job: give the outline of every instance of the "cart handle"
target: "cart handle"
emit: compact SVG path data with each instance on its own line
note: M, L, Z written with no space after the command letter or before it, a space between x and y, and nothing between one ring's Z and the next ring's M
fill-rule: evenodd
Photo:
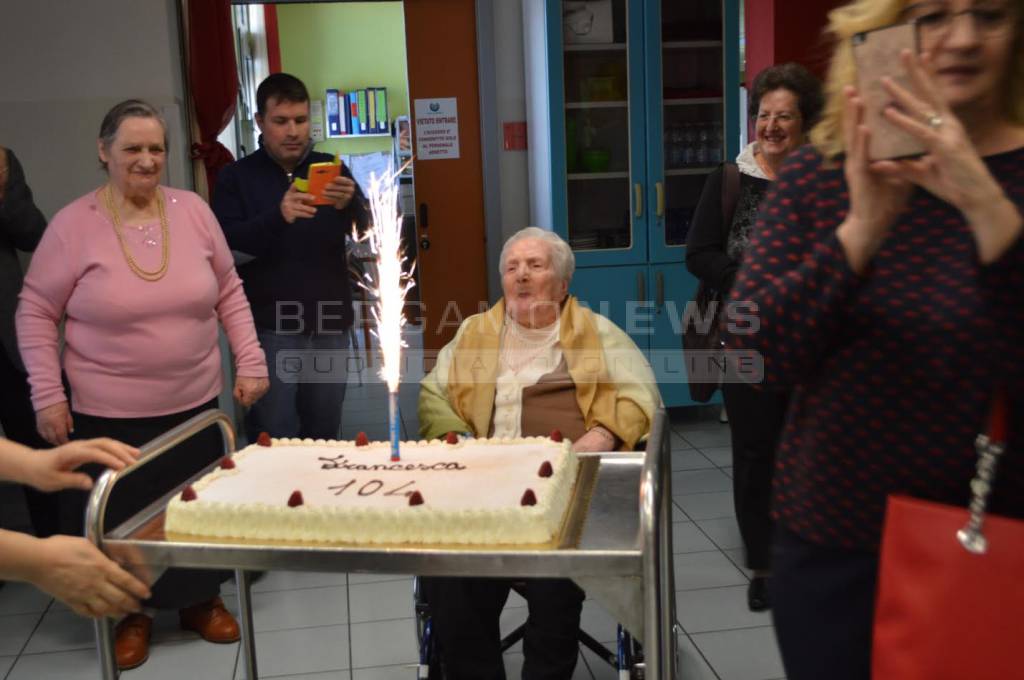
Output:
M87 539L101 549L104 532L104 521L109 497L116 482L141 468L166 452L215 423L221 428L225 456L235 450L235 432L230 418L220 409L208 409L141 446L138 461L119 471L107 469L97 481L90 495L86 510L85 526Z
M644 629L645 661L647 678L675 678L675 616L671 534L671 476L669 435L665 410L660 407L655 414L647 446L641 477L639 506L643 569Z

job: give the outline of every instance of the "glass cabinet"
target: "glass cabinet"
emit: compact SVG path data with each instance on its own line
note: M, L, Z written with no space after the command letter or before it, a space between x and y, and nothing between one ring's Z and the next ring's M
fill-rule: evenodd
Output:
M736 158L739 133L739 0L524 0L524 28L530 134L531 214L534 224L550 227L569 241L575 253L578 271L571 290L576 296L623 327L651 357L656 370L667 356L676 356L682 369L680 318L697 285L684 267L686 235L706 177L722 160ZM663 397L669 406L690 403L685 381L667 373L658 376Z

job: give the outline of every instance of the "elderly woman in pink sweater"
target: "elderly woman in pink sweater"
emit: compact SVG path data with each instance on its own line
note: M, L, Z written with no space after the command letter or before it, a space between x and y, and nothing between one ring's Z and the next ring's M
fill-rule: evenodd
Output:
M268 390L266 362L256 335L251 312L222 231L208 206L195 194L159 185L167 153L165 124L156 108L142 101L129 100L115 106L102 121L98 148L100 158L110 182L66 206L53 218L34 255L22 291L16 319L19 345L28 373L39 433L55 446L74 438L110 437L138 446L205 409L214 407L223 384L217 322L224 326L238 369L234 395L246 407ZM238 640L238 624L217 597L221 572L170 570L153 588L147 608L179 608L181 625L216 643ZM114 526L180 482L220 450L216 431L194 438L126 480L109 509L108 526ZM148 657L152 612L126 617L117 628L117 658L122 669L139 665ZM63 533L81 534L86 493L67 491L59 498ZM58 324L65 319L63 357L58 354ZM62 367L70 387L70 405L62 380Z

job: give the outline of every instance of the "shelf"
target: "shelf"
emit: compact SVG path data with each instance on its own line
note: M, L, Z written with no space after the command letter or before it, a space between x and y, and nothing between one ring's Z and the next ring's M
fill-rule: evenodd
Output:
M627 47L625 43L595 43L593 44L567 44L564 48L564 52L590 52L613 51L625 51Z
M688 106L714 104L720 104L724 101L722 97L703 97L699 98L689 98L667 99L663 100L664 106Z
M719 40L694 40L692 41L677 41L663 42L661 46L665 49L689 49L720 48L724 44Z
M681 168L677 169L666 169L665 174L667 176L687 176L707 174L715 170L717 166L710 166L706 167Z
M330 140L345 140L362 139L392 137L391 132L387 133L379 133L367 134L351 135L329 136L325 137L325 141Z
M603 172L597 173L585 172L583 173L569 173L567 176L568 180L595 180L618 179L629 179L629 172Z
M603 109L624 108L628 107L628 101L596 101L594 102L568 102L565 104L566 109Z

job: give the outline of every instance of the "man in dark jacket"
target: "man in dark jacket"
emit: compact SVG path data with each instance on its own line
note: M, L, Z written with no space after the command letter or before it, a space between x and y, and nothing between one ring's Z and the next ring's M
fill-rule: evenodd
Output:
M247 418L247 432L251 442L263 430L275 437L338 438L347 376L348 331L353 321L352 298L346 256L346 237L356 225L361 231L369 221L365 197L346 167L328 186L323 195L332 204L315 206L313 197L295 187L293 178L306 178L311 163L333 161L330 155L313 151L310 138L309 97L305 85L296 77L281 72L268 77L258 86L256 121L261 131L261 149L221 170L211 204L232 249L253 258L238 267L270 369L271 388L266 396L254 405Z
M46 219L34 203L32 194L19 161L11 151L0 146L0 346L0 423L7 438L31 448L50 448L37 433L26 372L21 360L16 337L14 319L24 275L16 251L34 251L46 227ZM53 496L25 486L28 508L34 531L42 538L57 533L56 505Z

